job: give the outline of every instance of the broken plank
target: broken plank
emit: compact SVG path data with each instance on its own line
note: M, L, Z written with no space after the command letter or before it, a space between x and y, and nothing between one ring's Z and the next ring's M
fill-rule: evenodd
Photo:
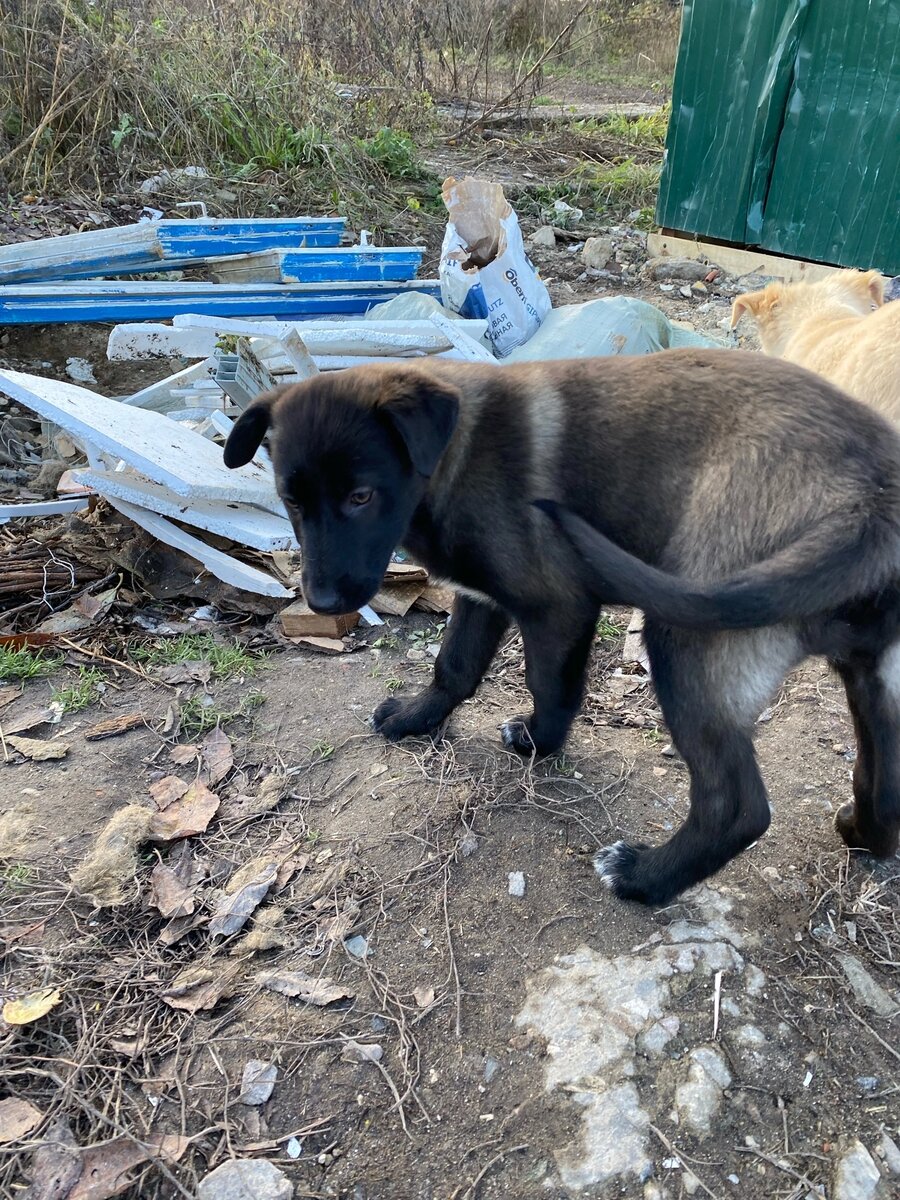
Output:
M411 291L439 298L440 285L438 280L418 280L407 282L284 284L217 284L182 281L172 283L150 282L70 282L0 286L0 324L42 324L165 319L188 310L218 316L264 316L300 319L333 314L361 314L391 298Z
M379 614L386 615L404 616L420 597L425 589L425 585L420 581L412 582L397 582L381 588L370 602L371 607Z
M214 443L161 414L113 401L73 384L12 371L0 371L0 391L61 427L84 447L91 446L125 461L131 467L182 496L192 499L247 503L283 515L270 473L254 463L230 471L224 464L221 451Z
M108 718L92 726L83 733L86 741L100 740L126 732L146 724L143 712L136 711Z
M216 577L234 587L259 594L286 599L293 598L294 592L285 588L273 577L262 571L213 548L155 513L109 496L107 501L122 514L159 540L183 552L198 562Z
M435 584L429 584L418 598L415 604L416 609L434 613L452 613L456 593L450 586Z
M440 314L434 314L428 319L442 335L444 335L464 360L475 362L488 362L497 366L497 360L487 348L472 338L463 330L458 328L458 323Z
M82 510L89 506L89 498L76 496L53 501L25 502L0 505L0 524L4 524L11 520L40 517L64 514Z
M348 246L349 247L281 249L232 256L207 261L210 277L218 283L247 282L263 282L283 283L300 282L399 281L414 279L421 264L424 251L419 247L394 247Z
M175 391L198 381L214 377L217 362L210 356L177 373L145 388L124 399L121 403L164 413L183 407L183 397Z
M340 638L353 629L359 623L360 613L335 615L314 613L301 598L281 611L280 617L283 634L288 637L311 637Z
M76 479L106 498L116 498L263 552L297 548L290 522L285 517L244 504L182 498L172 494L168 489L127 471L110 471L99 469L86 469L75 472Z

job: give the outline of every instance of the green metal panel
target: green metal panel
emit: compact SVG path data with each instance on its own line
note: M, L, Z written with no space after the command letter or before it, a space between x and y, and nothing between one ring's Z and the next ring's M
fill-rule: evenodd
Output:
M665 227L821 261L900 272L900 0L685 0L680 48L674 81L672 111L656 219Z
M876 267L890 274L900 274L900 0L814 0L800 43L792 87L777 150L759 238L760 244L774 251L846 266Z

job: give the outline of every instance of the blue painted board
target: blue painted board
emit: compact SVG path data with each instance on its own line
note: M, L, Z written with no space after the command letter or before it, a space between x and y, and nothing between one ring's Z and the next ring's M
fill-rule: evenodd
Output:
M148 321L159 321L187 312L217 316L253 316L283 319L302 319L341 314L361 314L380 303L411 291L441 299L438 280L416 280L405 282L350 285L336 284L300 284L220 285L180 283L168 284L94 284L18 285L0 286L0 325Z

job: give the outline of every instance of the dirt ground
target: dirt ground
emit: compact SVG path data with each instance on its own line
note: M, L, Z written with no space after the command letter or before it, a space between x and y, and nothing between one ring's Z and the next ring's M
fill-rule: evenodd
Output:
M73 1161L66 1140L95 1149L75 1196L100 1197L117 1170L130 1200L196 1195L199 1179L232 1157L268 1159L292 1180L295 1196L371 1200L679 1199L691 1195L748 1200L886 1200L898 1184L898 865L847 852L832 828L833 813L850 796L854 741L839 683L817 662L796 671L759 721L758 751L775 810L770 833L714 879L661 912L620 903L603 890L590 862L596 849L621 836L663 841L687 812L688 772L668 744L646 675L621 657L628 612L606 614L598 633L587 700L561 759L526 764L500 747L500 722L528 706L520 643L510 638L477 696L458 711L442 738L387 745L372 734L366 719L383 696L423 686L441 633L439 619L416 614L356 633L346 654L325 658L273 640L262 620L187 621L196 604L167 605L138 597L114 610L115 623L69 653L52 675L26 681L16 696L0 678L0 731L70 686L83 665L102 671L105 689L91 705L27 734L70 747L59 761L28 761L4 737L0 757L0 926L3 999L58 988L59 1002L38 1021L0 1025L0 1095L34 1106L41 1121L0 1146L0 1197L60 1197L46 1181ZM151 788L174 776L183 788L203 778L220 803L205 832L140 844L119 874L120 902L98 908L71 881L114 815L128 805L152 807ZM535 253L558 303L624 291L722 342L733 285L685 297L642 276L643 238L626 223L615 228L612 278L590 276L567 246ZM168 366L105 363L105 328L9 332L0 352L16 368L63 376L69 354L90 359L101 391L121 395L168 373ZM206 662L156 666L134 652L188 630L245 648L235 671ZM246 884L262 878L264 899L239 931L217 934L211 922ZM200 710L218 714L234 760L211 768L207 735L185 721ZM242 1102L242 1076L251 1059L275 1066L274 1090L261 1104ZM163 867L189 897L179 918L159 915ZM102 719L134 713L134 728L100 741L85 737ZM288 971L308 977L299 997L272 989Z

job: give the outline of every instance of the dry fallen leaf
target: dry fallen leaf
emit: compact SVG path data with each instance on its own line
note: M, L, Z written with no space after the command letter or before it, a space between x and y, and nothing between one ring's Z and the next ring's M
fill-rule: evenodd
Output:
M69 745L60 741L53 741L6 735L6 742L24 756L34 761L44 761L64 758L69 753Z
M169 946L175 945L194 929L206 924L208 919L203 913L195 912L193 914L172 918L159 934L159 941L163 944Z
M212 677L212 665L206 661L193 660L162 667L154 672L157 678L169 684L174 685L196 682L203 684L208 684Z
M383 1048L378 1044L362 1044L351 1039L346 1042L341 1055L342 1061L354 1063L371 1062L375 1063L379 1062L383 1056Z
M0 1144L8 1144L26 1136L35 1130L44 1118L44 1113L26 1101L11 1097L0 1101Z
M187 792L189 784L175 776L166 776L153 783L148 790L159 810L164 810Z
M220 805L219 797L207 788L201 780L196 780L179 799L168 805L164 811L154 814L151 819L149 837L152 841L165 842L194 835L205 831Z
M62 1000L62 993L57 989L45 988L28 994L17 1000L10 1000L5 1003L2 1012L3 1018L9 1025L22 1025L30 1023L44 1016Z
M301 971L267 970L256 975L257 983L268 989L290 997L296 997L307 1003L319 1006L325 1006L342 999L354 998L355 992L335 984L330 977L311 978Z
M6 736L26 732L44 724L58 722L58 710L47 707L35 707L27 710L17 716L11 717L3 722L3 731Z
M278 868L276 863L272 862L265 865L256 877L232 894L226 894L217 906L209 924L210 934L225 936L235 933L242 927L259 904L276 878Z
M237 964L223 965L213 968L197 965L190 966L181 971L169 987L162 994L163 999L170 1007L190 1012L211 1009L222 999L232 995L236 989L239 968Z
M31 1186L25 1194L29 1200L66 1200L73 1186L83 1174L83 1163L80 1150L66 1118L57 1118L44 1131L42 1142L36 1147L31 1163Z
M273 889L275 893L281 892L288 884L295 875L305 870L311 855L304 854L296 857L287 858L280 864Z
M97 623L109 610L116 599L118 584L110 589L95 595L84 595L75 600L70 607L47 618L38 627L41 632L66 635L86 629Z
M9 704L22 695L24 689L14 686L5 686L0 688L0 709L4 708Z
M188 744L172 746L169 756L171 761L177 765L181 766L186 765L192 762L198 757L199 749L198 745Z
M435 991L433 987L421 985L414 990L413 994L417 1004L421 1008L425 1009L435 1002Z
M154 1134L144 1140L123 1136L96 1147L86 1147L82 1153L82 1173L65 1200L107 1200L127 1190L133 1182L131 1171L149 1161L161 1160L167 1163L177 1163L190 1144L190 1139L177 1135L164 1135Z
M185 916L193 913L195 906L195 899L192 888L181 881L175 871L170 867L162 863L158 863L151 874L151 890L148 903L166 918Z
M203 768L206 774L208 785L214 786L225 778L233 768L234 762L231 739L217 726L208 733L201 744L201 756Z

